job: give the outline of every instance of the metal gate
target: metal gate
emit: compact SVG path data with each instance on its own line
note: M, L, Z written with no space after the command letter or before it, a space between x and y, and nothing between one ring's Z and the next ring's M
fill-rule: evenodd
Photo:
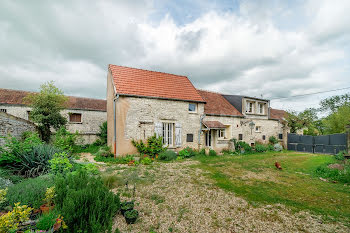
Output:
M305 135L301 135L290 133L287 139L287 149L290 150L305 152L314 153L332 154L336 154L342 151L347 151L348 145L348 138L347 134L336 134L316 136Z

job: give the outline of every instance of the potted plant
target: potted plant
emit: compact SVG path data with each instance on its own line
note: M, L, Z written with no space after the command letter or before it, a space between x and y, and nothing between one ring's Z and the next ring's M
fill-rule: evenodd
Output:
M127 224L131 224L135 223L138 217L138 215L139 215L137 210L129 210L125 212L124 216Z
M55 194L54 185L53 187L47 188L45 195L45 199L44 200L45 204L41 205L40 208L40 209L42 213L46 213L53 209L54 207L53 198L54 200Z
M121 205L121 214L124 215L126 211L128 211L133 210L134 206L134 201L129 201L131 202L122 202Z

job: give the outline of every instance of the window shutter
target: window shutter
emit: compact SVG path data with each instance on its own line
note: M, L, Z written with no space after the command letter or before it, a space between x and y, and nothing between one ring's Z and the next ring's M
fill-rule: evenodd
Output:
M177 147L181 147L182 142L181 141L181 124L177 123L175 123L175 146Z
M162 135L162 123L158 122L156 123L155 124L155 133L157 137L161 137Z

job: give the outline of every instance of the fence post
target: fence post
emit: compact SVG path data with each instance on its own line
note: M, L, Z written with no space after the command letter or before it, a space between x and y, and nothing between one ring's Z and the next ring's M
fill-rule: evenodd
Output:
M346 127L347 141L347 152L349 156L350 154L350 125L349 123Z

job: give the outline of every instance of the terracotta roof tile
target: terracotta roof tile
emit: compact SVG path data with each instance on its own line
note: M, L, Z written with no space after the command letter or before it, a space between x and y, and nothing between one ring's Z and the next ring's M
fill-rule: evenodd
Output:
M206 102L206 103L204 107L204 112L207 114L219 115L238 116L243 116L238 110L225 99L222 95L218 93L201 90L197 90L202 97Z
M109 69L112 74L117 93L123 95L129 95L149 97L190 101L199 102L205 102L194 87L188 78L184 76L177 75L159 72L140 69L114 65L109 65Z
M273 119L284 120L286 118L287 114L284 110L272 109L271 107L270 112L270 118Z
M203 124L208 128L213 129L217 129L226 128L226 126L220 122L218 121L203 121Z
M69 97L68 104L68 109L76 109L89 110L106 111L106 100L99 99L85 98L81 97L67 96ZM34 92L30 92L18 90L2 89L0 87L0 104L22 105L26 105L23 102L23 98L28 94L32 93Z

